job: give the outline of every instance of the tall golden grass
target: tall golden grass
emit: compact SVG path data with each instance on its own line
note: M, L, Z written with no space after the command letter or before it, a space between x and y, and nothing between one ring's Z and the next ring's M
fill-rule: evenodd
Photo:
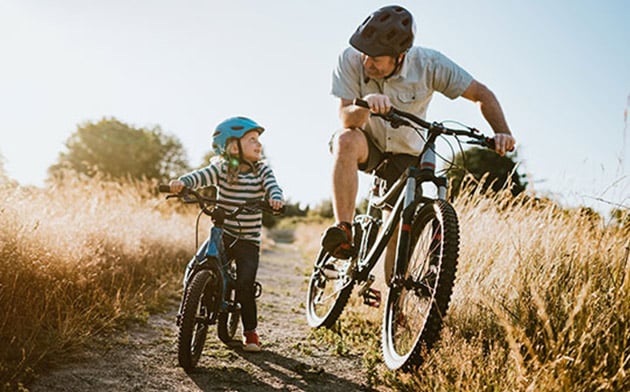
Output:
M88 341L98 333L120 325L132 319L144 319L151 308L159 306L172 294L194 245L192 217L177 214L153 194L155 184L131 183L121 184L93 181L67 181L62 185L44 189L11 187L0 188L0 349L0 389L16 388L36 370L64 360L64 356Z
M376 378L371 372L372 384L384 384L396 390L413 391L630 391L630 269L630 232L579 210L567 211L551 203L541 203L500 193L491 197L477 194L459 198L454 205L459 215L461 243L458 272L451 304L440 341L416 372L410 375L387 372L381 364ZM378 316L359 302L352 302L341 318L338 329L350 334L359 317L377 322L371 338L347 339L358 350L364 350L367 365L379 357L380 330ZM312 234L295 235L298 240L318 237ZM311 241L303 247L313 247Z

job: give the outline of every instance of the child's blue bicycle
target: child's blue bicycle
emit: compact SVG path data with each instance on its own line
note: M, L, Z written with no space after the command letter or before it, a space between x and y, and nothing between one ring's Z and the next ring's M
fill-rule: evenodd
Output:
M255 200L240 204L232 203L212 197L207 197L189 188L185 188L178 194L169 194L166 198L178 198L184 202L198 204L200 211L197 217L196 228L196 238L198 237L199 221L201 214L209 215L214 223L208 237L198 249L191 268L187 268L184 279L184 289L181 304L177 315L178 337L178 361L180 366L186 370L192 370L199 360L203 350L209 326L217 324L218 339L227 344L233 343L240 320L240 306L236 300L236 261L227 258L223 242L223 223L226 218L233 219L245 210L260 210L278 214L283 211L273 210L266 200ZM259 282L255 282L255 297L259 297L262 291L262 287ZM169 185L159 185L159 192L171 193ZM236 207L231 211L217 205L220 202L222 206Z

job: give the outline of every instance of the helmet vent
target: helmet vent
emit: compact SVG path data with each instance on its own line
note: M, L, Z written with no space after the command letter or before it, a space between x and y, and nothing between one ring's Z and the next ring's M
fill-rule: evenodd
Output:
M234 125L236 126L231 126L231 129L237 131L244 129L244 127L239 125Z

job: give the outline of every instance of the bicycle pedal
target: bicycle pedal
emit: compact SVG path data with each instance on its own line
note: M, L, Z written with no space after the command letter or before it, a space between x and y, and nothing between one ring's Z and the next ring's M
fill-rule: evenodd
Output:
M378 290L372 288L368 288L363 295L363 302L364 304L372 307L379 308L381 303L381 292Z
M226 304L225 311L230 313L238 311L240 311L241 307L240 303L234 302L229 302Z

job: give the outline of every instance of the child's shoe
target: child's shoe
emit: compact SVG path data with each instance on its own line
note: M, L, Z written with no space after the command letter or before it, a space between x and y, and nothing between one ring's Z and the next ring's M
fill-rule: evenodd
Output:
M243 350L247 352L261 352L261 347L258 334L255 330L251 331L244 332L244 336L245 340Z

